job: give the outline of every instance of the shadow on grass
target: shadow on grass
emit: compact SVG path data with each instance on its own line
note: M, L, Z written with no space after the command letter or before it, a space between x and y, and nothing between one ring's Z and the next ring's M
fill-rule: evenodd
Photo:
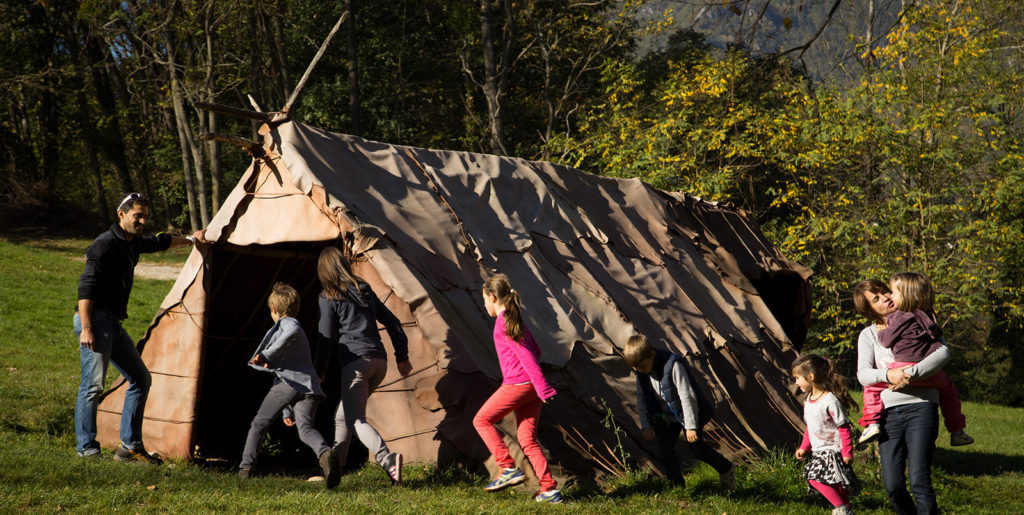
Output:
M614 489L606 493L597 488L589 489L587 497L593 497L597 496L615 498L625 498L638 495L643 496L671 490L675 488L667 479L655 477L650 475L643 475L645 476L631 478L631 479L615 485ZM581 497L579 494L573 497Z
M933 466L950 475L969 476L975 477L979 476L996 475L1006 472L1024 472L1024 457L982 452L975 452L963 450L954 450L937 447Z
M481 485L483 481L487 479L486 475L475 472L461 466L451 466L440 468L434 467L423 480L403 481L406 485L411 487L442 486L468 486Z

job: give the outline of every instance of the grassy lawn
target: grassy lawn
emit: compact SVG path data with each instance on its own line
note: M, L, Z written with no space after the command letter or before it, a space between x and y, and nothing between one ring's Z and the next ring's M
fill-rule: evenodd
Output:
M776 451L739 469L737 491L727 496L717 491L717 475L703 463L688 474L686 488L671 488L666 481L638 472L603 486L573 485L564 490L569 503L563 506L537 506L525 490L487 494L480 490L486 479L426 466L407 466L405 488L391 488L382 472L371 465L344 477L337 491L324 491L322 484L305 482L300 472L242 481L228 467L172 461L161 467L114 463L108 450L98 459L78 459L74 453L73 412L79 377L77 344L70 327L86 240L70 239L33 240L0 238L0 505L0 512L73 510L80 511L250 511L441 512L506 513L560 511L584 513L636 512L751 513L828 513L830 509L822 499L806 496L798 465L787 451ZM946 431L940 431L934 478L941 508L948 513L1024 513L1024 410L966 402L964 408L976 445L950 449ZM172 282L136 279L125 327L134 339L141 336ZM856 467L865 491L852 502L857 513L889 513L877 460L869 449L858 453ZM188 249L144 257L154 263L182 263ZM117 375L112 368L108 382Z

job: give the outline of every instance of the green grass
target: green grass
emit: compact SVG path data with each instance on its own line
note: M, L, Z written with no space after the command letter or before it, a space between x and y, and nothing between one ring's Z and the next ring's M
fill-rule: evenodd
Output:
M439 471L429 466L407 466L405 488L390 488L382 471L371 465L344 477L337 491L328 492L318 483L306 483L299 472L244 481L222 466L171 461L161 467L115 463L106 450L102 458L85 460L74 457L73 408L78 382L78 350L71 326L77 280L83 265L80 259L89 240L0 240L0 508L0 512L73 510L78 511L289 511L506 513L562 511L576 513L646 512L663 513L829 513L825 501L806 495L799 468L789 451L778 450L740 468L737 491L728 497L718 493L716 473L703 463L688 474L686 488L674 488L642 471L600 486L577 484L564 489L570 503L560 507L536 505L525 490L486 494L480 488L487 480L453 470ZM947 432L940 431L934 477L940 505L946 513L1024 513L1024 409L965 403L970 432L978 442L967 448L949 448ZM172 283L168 281L136 280L125 328L134 338L140 337ZM865 491L853 501L857 513L889 513L876 458L868 450L858 453L855 465ZM173 255L159 255L165 264L184 261L187 248Z

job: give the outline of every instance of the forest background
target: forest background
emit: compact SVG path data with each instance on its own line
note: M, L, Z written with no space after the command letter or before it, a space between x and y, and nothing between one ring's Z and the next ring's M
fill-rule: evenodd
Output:
M1024 277L1024 155L1020 145L1024 121L1024 5L1014 0L549 0L341 0L126 0L1 0L0 10L0 233L39 230L92 237L111 222L116 201L130 190L151 196L157 228L188 232L205 226L249 163L247 153L199 137L212 131L256 139L252 123L196 109L197 101L279 110L341 12L350 14L293 110L297 119L326 129L397 144L492 153L561 162L598 175L639 178L657 187L736 204L751 213L785 254L813 269L813 314L806 349L828 354L852 374L857 336L865 322L853 313L850 287L859 280L912 269L929 275L938 291L937 314L956 356L948 367L964 398L1024 407Z

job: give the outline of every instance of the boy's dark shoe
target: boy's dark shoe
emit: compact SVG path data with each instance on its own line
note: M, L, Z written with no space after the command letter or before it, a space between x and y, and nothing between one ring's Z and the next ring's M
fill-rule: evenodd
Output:
M973 444L975 440L963 430L961 430L950 434L950 446L963 446Z
M241 479L246 480L251 479L252 475L251 469L245 468L240 468L238 471L238 475Z
M77 456L81 458L96 458L100 456L100 449L96 448L90 448L82 450L77 450Z
M735 490L736 482L736 468L735 464L731 464L730 468L727 471L720 473L720 487L725 492L731 492Z
M324 477L326 489L334 489L340 482L341 470L338 464L338 459L335 449L330 449L322 453L319 457L319 463Z
M155 465L161 465L164 461L156 456L149 453L143 448L136 450L128 448L125 444L121 443L116 450L114 454L114 460L121 462L140 462Z
M382 466L388 475L391 481L393 486L401 486L402 480L403 454L399 453L391 453L386 457Z

